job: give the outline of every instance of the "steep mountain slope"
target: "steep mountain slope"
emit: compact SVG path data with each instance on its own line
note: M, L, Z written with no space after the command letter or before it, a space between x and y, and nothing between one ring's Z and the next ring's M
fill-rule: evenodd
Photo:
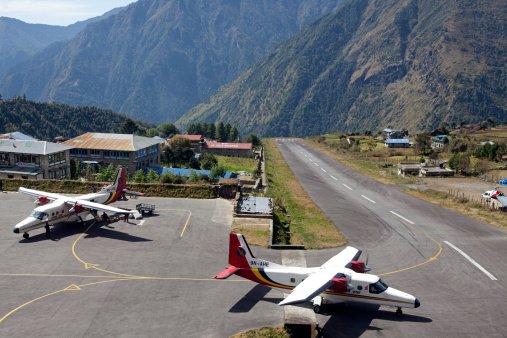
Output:
M268 50L285 40L306 25L335 9L342 0L140 0L115 16L90 25L72 41L45 50L26 63L9 72L0 85L0 91L4 96L23 95L41 101L53 101L84 105L93 105L108 108L151 121L175 120L190 108L208 98L222 85L234 79L244 70L266 54Z
M100 109L93 107L74 107L63 104L38 103L21 98L14 98L9 100L0 100L0 133L14 131L19 131L32 136L38 139L51 140L57 136L63 136L69 138L77 136L89 131L100 132L119 132L120 126L127 118L123 115L115 113L109 110Z
M118 12L120 8L108 12L101 16L66 26L59 26L39 24L30 24L19 20L6 17L0 17L0 78L4 75L6 71L18 63L26 60L51 44L55 42L69 40L78 34L88 24L108 17Z
M322 19L278 48L269 56L248 70L207 102L194 108L179 120L180 125L201 121L221 121L240 126L243 134L253 132L266 136L279 135L303 136L336 131L367 130L378 130L388 126L418 131L435 127L442 121L453 123L481 121L489 117L501 121L507 118L507 2L498 0L441 1L416 0L355 0L346 2L340 10Z

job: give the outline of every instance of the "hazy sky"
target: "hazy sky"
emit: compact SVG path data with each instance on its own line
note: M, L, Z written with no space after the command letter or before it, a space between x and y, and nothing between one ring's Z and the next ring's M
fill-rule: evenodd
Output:
M4 16L18 19L30 23L39 23L55 25L67 25L93 17L101 15L110 10L117 7L122 7L137 0L0 0L0 16Z

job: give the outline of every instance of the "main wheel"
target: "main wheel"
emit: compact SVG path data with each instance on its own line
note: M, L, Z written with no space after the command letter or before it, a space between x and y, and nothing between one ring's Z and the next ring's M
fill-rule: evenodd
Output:
M321 311L321 307L318 305L314 305L313 310L316 314L319 314Z
M23 235L23 237L24 239L28 239L29 238L29 234L25 232Z
M403 313L401 309L402 308L398 308L396 311L396 315L397 317L401 317L403 314Z

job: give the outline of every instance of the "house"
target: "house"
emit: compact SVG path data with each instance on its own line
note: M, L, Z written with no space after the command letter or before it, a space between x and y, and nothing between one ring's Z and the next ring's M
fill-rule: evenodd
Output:
M132 173L137 170L160 165L161 146L164 141L157 138L152 138L129 134L97 133L88 132L82 135L64 142L66 146L71 147L70 153L70 157L80 162L95 163L105 166L112 164L115 166L121 165L127 168L128 172Z
M178 134L173 136L174 137L184 138L189 140L190 144L192 150L196 151L200 151L200 147L201 145L204 141L204 139L202 135L182 134Z
M400 139L386 139L384 142L385 146L389 148L408 148L412 146L412 141L411 143L409 139L402 138Z
M44 179L61 179L70 178L70 147L60 144L45 141L8 139L0 139L0 178Z
M438 135L432 137L431 140L432 141L431 146L432 149L443 149L449 142L449 137L446 135Z
M202 153L210 153L216 155L230 156L241 157L254 157L254 149L252 143L231 143L210 141L206 141L206 142L202 144Z

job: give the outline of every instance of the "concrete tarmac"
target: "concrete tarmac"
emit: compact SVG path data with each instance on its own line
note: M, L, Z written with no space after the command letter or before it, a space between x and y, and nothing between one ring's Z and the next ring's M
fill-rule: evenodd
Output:
M317 318L326 335L330 337L371 337L375 336L406 337L504 337L507 331L507 266L507 233L488 224L479 222L402 193L400 187L383 185L355 172L299 142L289 140L278 143L286 160L304 188L315 202L347 237L350 244L368 253L371 273L380 275L387 284L419 297L422 307L415 309L404 309L404 315L401 319L396 317L392 308L351 304L341 304L328 309L328 313ZM318 266L337 253L340 249L307 251L306 258L308 266ZM498 217L506 217L499 212Z
M52 229L52 239L46 239L43 229L33 231L28 241L12 231L13 225L28 215L34 207L33 198L19 193L0 193L0 337L95 337L100 336L147 337L226 337L244 330L261 326L278 326L283 324L283 310L274 304L281 300L282 293L258 286L251 282L235 277L220 282L211 278L227 265L228 237L232 220L232 207L230 202L221 199L207 200L144 198L115 202L115 206L133 208L140 202L156 204L156 215L127 223L122 221L108 225L71 223L58 225ZM272 259L280 262L279 253L264 253Z

